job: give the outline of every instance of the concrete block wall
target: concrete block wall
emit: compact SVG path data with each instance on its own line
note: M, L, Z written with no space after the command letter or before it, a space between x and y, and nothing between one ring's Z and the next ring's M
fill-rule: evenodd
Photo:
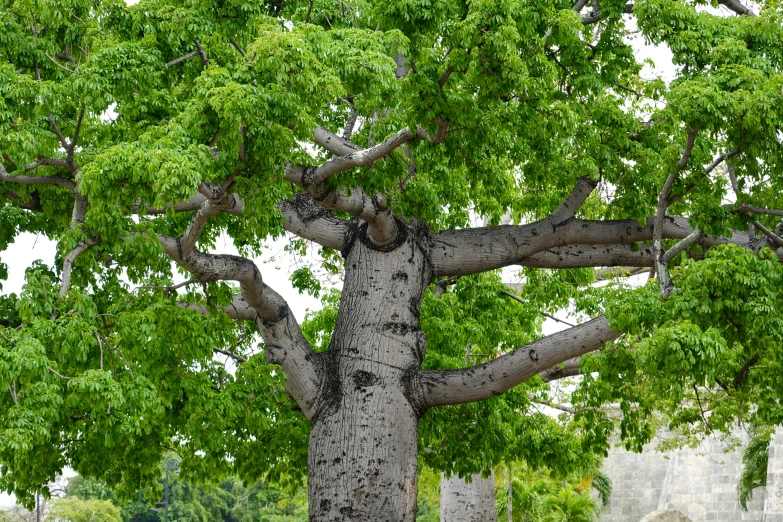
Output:
M697 449L685 448L665 454L655 451L655 443L648 445L640 455L620 449L613 449L604 463L604 471L613 482L613 491L610 503L603 513L602 522L637 522L655 510L678 510L695 522L783 522L783 431L778 431L770 448L770 461L768 469L768 492L763 487L754 491L753 500L748 503L748 511L741 510L736 491L742 467L742 446L726 453L726 446L716 438L707 438ZM744 441L747 437L738 432L737 437Z

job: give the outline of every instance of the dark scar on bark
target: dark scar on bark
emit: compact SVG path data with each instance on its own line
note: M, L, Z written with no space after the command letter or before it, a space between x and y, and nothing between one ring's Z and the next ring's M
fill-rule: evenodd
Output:
M539 357L535 349L530 349L528 353L530 359L535 362L538 362L539 358Z

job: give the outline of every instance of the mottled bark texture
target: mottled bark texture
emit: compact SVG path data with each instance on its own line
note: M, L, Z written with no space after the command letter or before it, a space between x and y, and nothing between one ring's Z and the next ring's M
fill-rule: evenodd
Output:
M412 376L419 370L426 346L419 324L419 306L425 289L431 278L425 239L426 232L413 224L400 224L397 242L380 248L368 237L366 226L355 228L355 235L346 252L346 272L340 308L331 346L323 361L324 380L312 425L309 453L309 500L311 519L319 521L414 521L416 516L417 480L417 428L422 406L411 391Z
M484 478L479 474L471 475L471 483L453 474L449 479L442 475L440 483L441 491L440 522L497 522L497 508L495 500L495 481L494 472L488 477Z

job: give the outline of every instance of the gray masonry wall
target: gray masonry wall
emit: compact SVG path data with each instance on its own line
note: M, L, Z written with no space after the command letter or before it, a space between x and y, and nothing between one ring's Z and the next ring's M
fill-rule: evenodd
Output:
M686 448L664 454L656 451L654 442L640 454L614 448L602 467L614 484L611 500L602 517L601 522L638 522L648 513L658 510L672 509L681 511L694 522L783 522L783 432L779 430L771 443L767 488L755 489L752 501L748 502L748 511L742 510L738 503L736 490L741 471L742 446L727 453L725 445L715 438L708 438L696 449ZM739 432L735 435L743 441L747 438Z

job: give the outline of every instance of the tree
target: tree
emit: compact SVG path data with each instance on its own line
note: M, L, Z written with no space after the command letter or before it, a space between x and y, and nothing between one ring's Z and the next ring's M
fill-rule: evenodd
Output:
M728 344L702 325L662 329L669 338L651 335L664 311L698 311L701 301L677 301L677 262L689 257L690 274L712 259L743 259L760 251L753 289L777 281L781 251L781 121L781 5L771 0L756 13L733 0L718 1L726 13L715 15L703 4L660 0L577 2L445 2L342 0L338 3L150 0L131 7L118 0L51 2L1 1L0 140L3 247L22 231L41 233L59 242L57 266L32 265L22 294L4 296L0 345L2 487L26 501L65 464L130 491L155 480L162 451L174 446L182 455L182 474L204 480L229 472L293 481L307 460L310 516L314 520L414 520L416 509L419 418L497 396L544 371L605 346L627 328L663 363L685 351L685 364L658 367L672 382L708 367L689 360ZM547 276L531 269L570 269L594 281L594 267L652 267L660 288L635 302L654 303L659 316L642 325L603 315L468 368L423 368L427 352L422 301L438 285L513 265L525 266L530 282ZM341 301L326 351L315 351L282 297L269 286L250 257L283 231L296 235L295 249L319 244L325 264L343 274ZM668 45L678 70L675 81L646 80L626 36L634 26L649 43ZM627 335L617 348L600 351L607 365L587 403L626 393L612 363L634 352ZM696 277L687 296L705 288L707 301L749 289ZM758 356L775 372L782 330L771 329ZM749 361L718 351L737 376L726 389L741 388ZM606 297L583 303L585 311L623 310L624 300ZM608 421L585 412L583 428L605 442ZM215 253L216 238L229 236L240 255ZM300 271L294 281L303 289L320 289L312 272ZM235 376L212 357L219 352L239 364ZM775 327L779 302L762 303ZM175 285L172 260L188 279ZM624 434L648 434L624 420ZM487 227L471 227L475 215L488 220ZM261 351L252 350L255 333L264 338Z
M57 522L121 522L120 509L113 505L110 501L104 500L86 500L75 498L62 498L56 500L53 504L50 516Z

